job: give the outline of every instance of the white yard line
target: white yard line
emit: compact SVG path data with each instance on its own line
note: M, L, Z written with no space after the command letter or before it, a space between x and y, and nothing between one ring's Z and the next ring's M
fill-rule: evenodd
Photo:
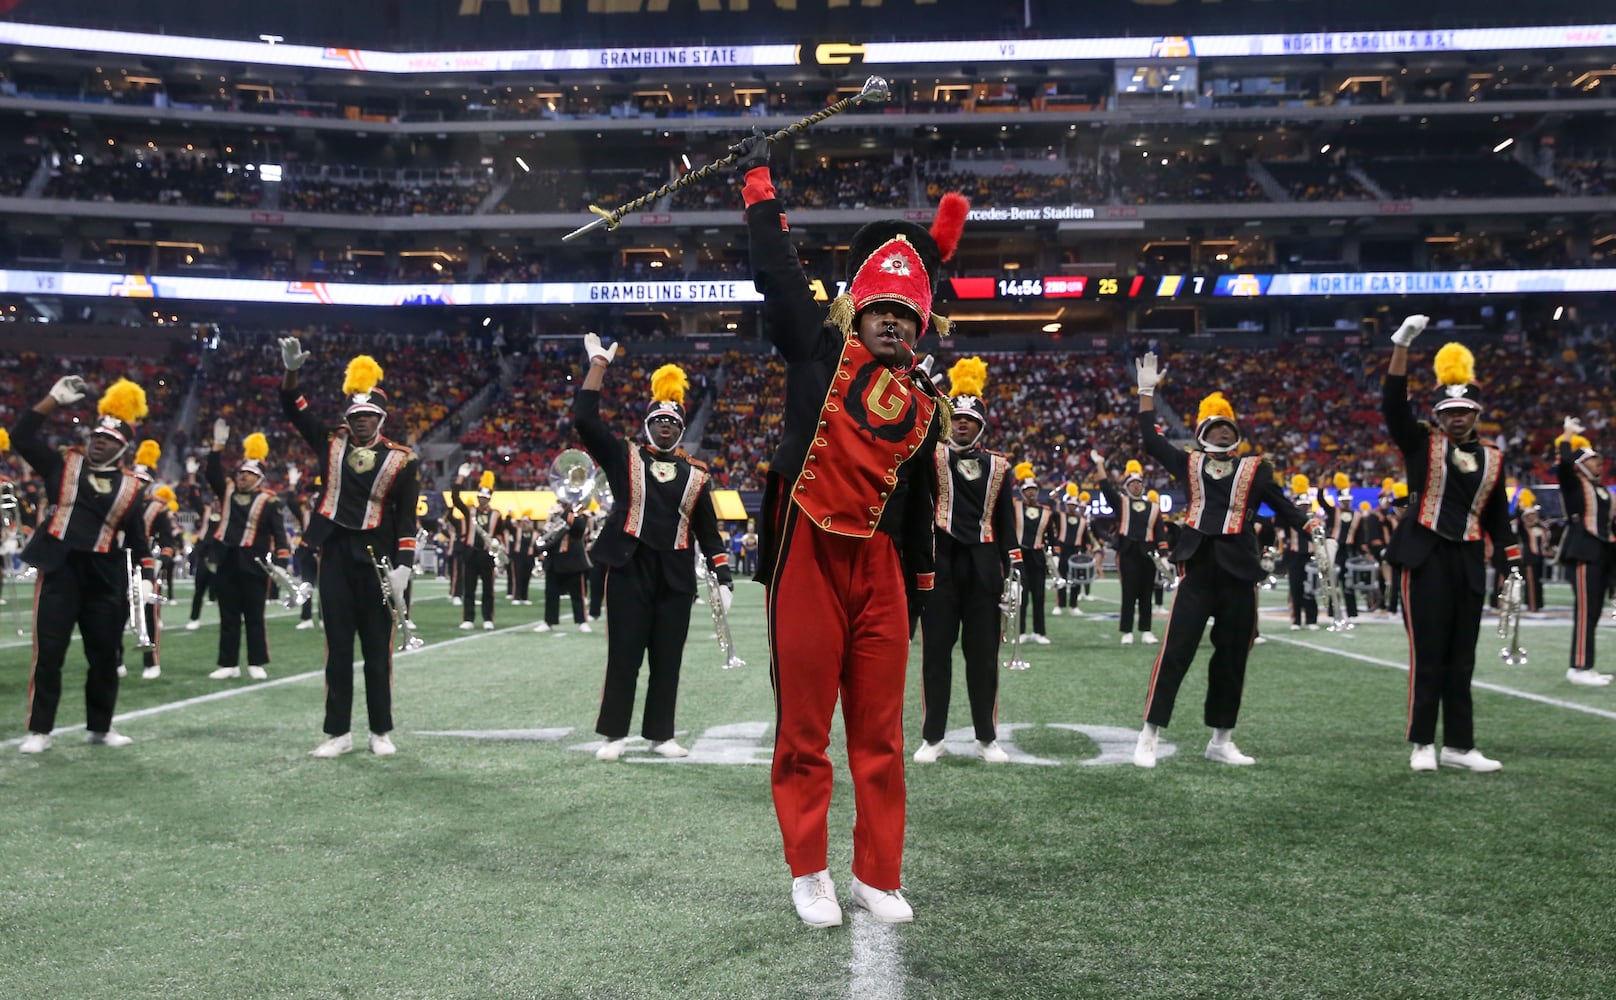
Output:
M852 973L848 994L850 1000L903 1000L905 993L904 967L899 946L899 932L895 926L878 922L862 910L854 908L852 913L850 969Z

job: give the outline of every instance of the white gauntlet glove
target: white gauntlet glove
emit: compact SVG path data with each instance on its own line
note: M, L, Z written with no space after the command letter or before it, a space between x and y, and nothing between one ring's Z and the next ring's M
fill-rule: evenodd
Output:
M158 598L152 582L144 579L140 579L139 584L140 600L143 605L148 605L155 604Z
M88 389L83 378L76 375L70 375L59 378L49 391L49 396L60 405L66 406L81 400L87 395Z
M197 459L193 456L187 456L184 462L185 468L188 474L195 474L198 470L200 465Z
M615 342L609 349L602 346L599 336L593 332L587 332L583 338L584 344L590 363L598 359L610 364L617 353L618 346Z
M1104 456L1097 450L1091 449L1090 453L1090 457L1094 465L1098 468L1103 470L1105 466Z
M301 472L298 466L289 464L287 467L286 476L288 484L292 487L296 487L301 478Z
M727 615L732 605L734 596L733 589L733 585L729 586L720 586L718 592L721 606L725 614Z
M458 467L457 474L457 480L464 481L471 475L472 467L470 463L463 463Z
M407 566L396 566L389 571L389 581L396 601L403 601L405 590L410 581L412 569Z
M222 418L218 418L213 422L212 435L212 444L215 449L223 449L229 438L229 427L227 421Z
M1406 318L1391 338L1395 346L1409 347L1413 341L1424 329L1430 320L1428 316L1416 314Z
M1155 388L1165 375L1165 368L1158 369L1158 359L1154 352L1147 353L1136 361L1136 385L1140 396L1145 397L1153 396Z
M288 371L298 371L310 357L310 353L302 350L298 338L294 337L282 337L278 342L282 352L284 368Z
M1568 415L1564 420L1563 425L1564 434L1568 438L1574 435L1582 434L1584 430L1584 426L1579 419Z

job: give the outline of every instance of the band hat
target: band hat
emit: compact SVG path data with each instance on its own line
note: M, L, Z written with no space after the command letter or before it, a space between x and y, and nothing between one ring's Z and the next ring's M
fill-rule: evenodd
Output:
M342 393L350 399L344 414L345 418L360 413L372 413L385 417L389 397L378 386L384 375L381 365L368 355L360 355L353 358L346 368Z
M491 471L484 471L479 478L479 488L477 492L478 499L491 499L493 490L495 483L495 474Z
M987 409L983 394L988 371L986 362L978 356L961 359L949 368L950 400L954 416L967 416L985 425L987 421Z
M132 474L137 479L148 484L154 482L154 471L160 459L161 449L157 441L148 439L140 443L136 453Z
M1135 481L1144 482L1144 478L1142 474L1142 464L1137 460L1130 460L1125 464L1123 483L1125 486L1130 482Z
M1220 423L1227 424L1236 433L1236 442L1231 448L1236 447L1240 444L1243 437L1235 417L1232 406L1220 391L1215 391L1203 399L1198 410L1197 421L1194 435L1197 442L1206 449L1205 435L1215 426Z
M249 472L257 474L261 479L265 478L265 471L261 463L263 459L267 457L269 450L267 439L262 433L256 432L247 436L243 441L243 453L244 459L237 468L237 472Z
M1482 408L1479 386L1474 383L1474 355L1468 348L1456 342L1450 342L1442 347L1435 356L1434 367L1438 388L1432 407L1434 413L1455 408L1471 409L1479 412Z
M658 418L673 419L683 428L686 423L684 400L689 384L688 375L676 364L666 364L656 369L651 378L651 400L645 416L645 423Z
M1029 461L1022 461L1015 465L1012 473L1020 489L1024 490L1029 488L1036 489L1038 485L1035 477L1033 464Z
M98 402L98 418L91 434L101 434L115 439L125 446L131 444L135 437L134 424L149 414L145 391L140 386L124 378L120 378L109 387Z
M1529 488L1522 488L1517 494L1516 498L1519 506L1519 511L1523 514L1531 512L1537 512L1541 509L1536 502L1535 494Z
M962 195L952 191L942 197L930 228L902 220L882 220L868 224L856 232L849 244L849 263L853 269L847 292L832 302L827 320L851 337L857 316L873 305L884 302L896 303L912 311L918 320L917 336L924 336L930 326L945 335L950 326L946 318L932 315L933 292L943 263L953 258L971 205Z

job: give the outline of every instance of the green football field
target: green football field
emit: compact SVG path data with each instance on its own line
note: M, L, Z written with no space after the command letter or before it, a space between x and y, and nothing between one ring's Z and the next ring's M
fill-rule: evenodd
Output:
M1115 583L1102 581L1082 618L1050 617L1051 645L1026 647L1031 669L1001 673L1000 734L1013 762L991 766L971 757L962 670L956 669L950 754L934 765L910 765L905 885L917 919L892 928L851 911L846 926L816 932L795 919L767 786L772 710L759 586L740 584L732 620L744 668L723 671L705 606L695 607L678 717L691 758L667 762L636 746L617 764L593 759L605 635L531 633L539 608L498 607L497 631L462 632L441 584L419 584L415 617L429 645L397 660L395 757L363 751L363 696L355 707L360 750L332 761L307 755L321 738L322 639L272 603L270 680L211 681L217 613L198 632L166 631L161 679L123 681L118 728L137 742L117 750L83 743L82 659L73 651L53 750L19 755L30 652L15 588L0 615L0 843L0 997L929 998L1026 997L1616 997L1616 882L1610 860L1616 826L1616 688L1573 688L1563 680L1570 631L1563 614L1524 623L1530 665L1505 666L1490 621L1483 631L1476 697L1479 747L1506 765L1500 774L1410 773L1403 738L1406 642L1400 623L1366 617L1352 633L1288 631L1281 592L1265 594L1264 644L1253 651L1238 742L1259 764L1237 769L1203 760L1204 653L1185 685L1159 768L1142 772L1128 762L1155 647L1117 645ZM837 730L830 866L846 907L852 798ZM919 735L918 644L909 669L909 750Z

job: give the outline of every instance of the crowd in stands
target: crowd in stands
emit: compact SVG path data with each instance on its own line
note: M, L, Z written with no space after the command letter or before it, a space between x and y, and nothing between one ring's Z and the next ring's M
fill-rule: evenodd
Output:
M241 164L222 161L202 154L107 148L104 152L63 158L46 185L43 197L71 200L253 208L260 203L263 192L256 174L243 169Z
M281 195L281 208L291 211L365 215L474 215L491 190L491 184L485 178L464 183L419 183L406 185L384 180L360 181L356 182L300 177L287 181Z

